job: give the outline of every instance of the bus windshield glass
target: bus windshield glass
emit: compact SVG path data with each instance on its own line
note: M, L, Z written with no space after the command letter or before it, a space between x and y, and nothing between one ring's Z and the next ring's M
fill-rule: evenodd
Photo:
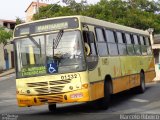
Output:
M35 36L34 37L30 36L28 37L15 40L16 55L16 59L17 69L16 67L17 74L17 78L25 77L38 76L48 74L64 73L71 72L76 72L85 70L86 68L82 44L81 40L80 31L72 31L66 32L65 30L61 36L62 37L56 38L59 36L59 32L54 33L45 35Z

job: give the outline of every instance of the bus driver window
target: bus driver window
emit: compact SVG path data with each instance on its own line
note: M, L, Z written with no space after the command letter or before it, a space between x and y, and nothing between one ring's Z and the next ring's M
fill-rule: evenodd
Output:
M92 69L96 66L98 61L96 48L95 41L94 33L91 31L83 31L84 46L85 53L87 57L86 60L87 58L88 69Z

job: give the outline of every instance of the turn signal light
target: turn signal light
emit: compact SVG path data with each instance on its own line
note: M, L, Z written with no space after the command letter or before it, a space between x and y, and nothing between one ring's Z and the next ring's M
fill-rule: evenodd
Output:
M84 84L83 83L82 88L83 88L87 89L88 87L88 83Z
M19 94L19 91L17 89L16 94Z

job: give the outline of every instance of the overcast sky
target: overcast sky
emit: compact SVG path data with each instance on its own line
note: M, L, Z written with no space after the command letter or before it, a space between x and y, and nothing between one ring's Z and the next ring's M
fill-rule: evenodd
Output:
M18 17L22 19L25 19L25 11L32 1L38 1L36 0L1 0L0 7L0 19L15 20L17 16ZM89 4L90 3L93 4L98 2L100 0L87 0ZM41 0L43 1L51 1L51 3L55 3L59 1L63 1L62 0ZM82 0L76 0L78 2ZM42 1L40 0L38 0L40 1Z

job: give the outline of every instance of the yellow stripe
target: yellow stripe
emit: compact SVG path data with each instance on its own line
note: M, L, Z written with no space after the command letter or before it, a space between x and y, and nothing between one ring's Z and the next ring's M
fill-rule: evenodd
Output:
M35 64L34 55L33 47L31 46L29 46L29 56L30 64Z

